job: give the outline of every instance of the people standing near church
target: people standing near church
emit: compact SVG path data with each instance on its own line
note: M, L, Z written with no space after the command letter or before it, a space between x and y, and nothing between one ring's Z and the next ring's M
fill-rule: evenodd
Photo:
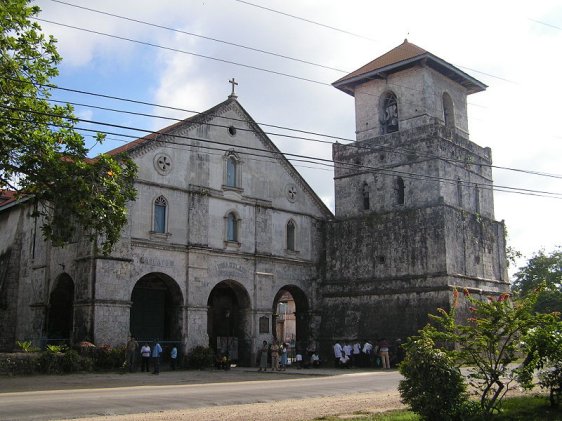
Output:
M288 364L288 344L284 343L281 345L280 352L280 369L284 371L285 371Z
M278 371L279 369L279 350L280 348L277 341L273 341L273 342L270 349L271 353L271 365L272 371Z
M176 369L177 357L177 347L174 345L171 350L170 353L170 366L171 370L175 370Z
M258 351L259 369L258 371L267 371L268 349L268 345L267 341L264 340L262 344L262 345Z
M160 344L159 343L158 339L156 339L153 346L152 351L153 373L154 374L159 374L160 370L160 356L162 352L162 349Z
M140 352L141 356L141 372L149 372L149 363L151 355L151 350L150 346L146 343L144 343L144 344L141 348Z
M370 367L371 365L371 357L373 349L373 346L369 340L366 340L363 346L362 351L363 367Z
M352 365L358 368L361 364L360 360L361 354L361 345L360 343L357 339L353 344L352 349L353 347L352 361Z
M386 338L382 338L379 343L379 354L381 358L382 362L383 369L390 369L389 350L390 345Z
M129 369L129 372L133 372L135 369L136 362L137 358L138 347L138 343L135 339L134 336L130 336L126 346L126 348L127 364Z
M334 366L337 367L338 367L340 363L340 359L342 355L342 347L339 342L336 342L333 347L335 362Z
M351 362L353 348L352 347L349 342L346 341L344 344L342 349L346 356L348 357L349 361L349 366L351 366L352 360Z

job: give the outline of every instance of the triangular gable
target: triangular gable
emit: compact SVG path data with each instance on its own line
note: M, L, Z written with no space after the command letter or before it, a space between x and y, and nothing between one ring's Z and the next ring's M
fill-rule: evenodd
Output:
M273 142L263 131L250 115L234 97L229 97L227 100L205 111L133 141L127 144L107 152L109 155L116 155L122 153L131 154L140 152L140 150L151 147L162 138L166 136L183 136L182 134L200 125L206 124L214 118L227 118L223 116L227 111L234 110L240 117L240 122L246 123L262 145L264 150L269 151L280 163L289 174L297 185L304 191L316 205L324 216L329 219L333 218L333 214L300 174ZM193 138L191 139L202 143L208 142L210 146L228 146L223 143L211 139Z

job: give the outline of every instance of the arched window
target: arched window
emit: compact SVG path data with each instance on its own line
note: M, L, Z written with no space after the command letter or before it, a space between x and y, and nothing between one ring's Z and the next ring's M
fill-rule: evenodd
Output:
M404 181L401 177L397 177L397 203L400 205L404 205L405 201L405 186Z
M227 158L226 165L226 185L229 187L237 187L237 161L234 156L230 156Z
M394 93L390 92L384 96L382 103L381 116L381 125L383 134L395 132L399 129L397 96Z
M443 106L444 120L446 128L454 128L455 124L454 107L453 102L450 96L447 92L444 92L442 98Z
M153 231L157 233L165 233L166 231L167 200L163 196L159 196L154 202L154 218Z
M286 246L287 250L294 251L295 251L295 240L296 226L293 220L289 220L286 227Z
M226 240L232 242L238 242L238 220L234 212L230 212L227 216L227 221Z
M362 189L363 205L363 209L365 210L369 210L370 206L369 191L369 187L366 181L363 185Z
M457 180L457 195L458 203L459 207L462 207L462 183L460 177L458 177Z

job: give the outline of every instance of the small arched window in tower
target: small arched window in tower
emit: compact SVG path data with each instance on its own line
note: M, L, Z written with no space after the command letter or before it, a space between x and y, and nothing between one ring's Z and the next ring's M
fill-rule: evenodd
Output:
M286 227L286 246L287 250L294 251L295 251L295 240L296 226L294 221L293 220L289 220Z
M457 194L458 206L461 207L462 207L462 183L460 178L461 177L457 178Z
M166 233L166 222L167 204L167 200L163 196L159 196L154 202L154 218L153 231L157 233Z
M405 186L404 181L401 177L397 177L397 203L400 205L404 205L405 201Z
M454 107L453 102L450 96L447 92L444 92L442 98L445 127L450 128L454 128L455 124Z
M226 240L230 242L238 242L238 221L236 216L234 212L230 212L227 216L227 233Z
M370 208L369 188L369 186L367 182L364 182L362 188L363 208L365 210L369 210Z
M227 159L226 164L226 185L229 187L237 187L237 161L235 157L230 155Z
M398 131L399 127L398 116L398 109L397 98L395 94L390 92L384 96L382 104L381 115L381 125L383 134L390 133Z

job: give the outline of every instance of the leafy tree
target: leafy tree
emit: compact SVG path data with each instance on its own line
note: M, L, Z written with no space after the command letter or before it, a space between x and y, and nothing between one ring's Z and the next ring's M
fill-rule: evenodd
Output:
M467 309L461 308L458 291L454 291L453 305L449 311L440 308L437 315L430 315L431 322L420 331L420 337L429 338L434 344L434 349L446 354L458 366L468 366L468 382L479 395L480 411L487 416L498 411L503 398L520 373L513 363L520 355L520 347L526 336L536 327L547 324L554 316L545 314L537 314L533 312L538 292L531 293L524 299L512 302L507 293L497 297L477 298L472 296L465 290L465 302L461 305Z
M444 421L449 420L458 420L477 412L469 400L466 383L460 369L450 354L436 346L431 336L429 329L422 329L419 336L409 338L403 346L406 352L405 358L399 366L400 372L404 377L400 382L398 388L403 402L424 419Z
M539 385L543 388L548 389L551 407L557 407L560 402L560 398L562 394L562 321L559 320L556 314L551 314L542 317L542 323L531 330L523 342L523 346L527 356L519 371L519 375L518 379L523 386L529 389L533 387L536 372L538 371Z
M30 5L30 0L2 0L0 14L0 190L15 190L19 197L26 197L34 201L34 215L41 218L43 234L56 245L62 245L74 235L77 225L92 239L99 238L104 253L108 253L119 238L121 230L127 220L126 203L135 199L136 194L133 185L136 174L136 165L129 158L103 155L91 160L83 138L74 128L77 121L70 105L60 106L49 103L51 87L50 80L58 75L57 66L61 60L52 37L45 37L39 25L30 20L40 12L39 7ZM98 133L97 142L102 142L105 138Z
M541 312L545 313L562 310L562 250L559 248L549 253L541 250L534 255L528 262L526 266L522 267L515 275L515 279L512 285L512 289L515 294L524 298L541 286L541 291L538 297L535 310Z

